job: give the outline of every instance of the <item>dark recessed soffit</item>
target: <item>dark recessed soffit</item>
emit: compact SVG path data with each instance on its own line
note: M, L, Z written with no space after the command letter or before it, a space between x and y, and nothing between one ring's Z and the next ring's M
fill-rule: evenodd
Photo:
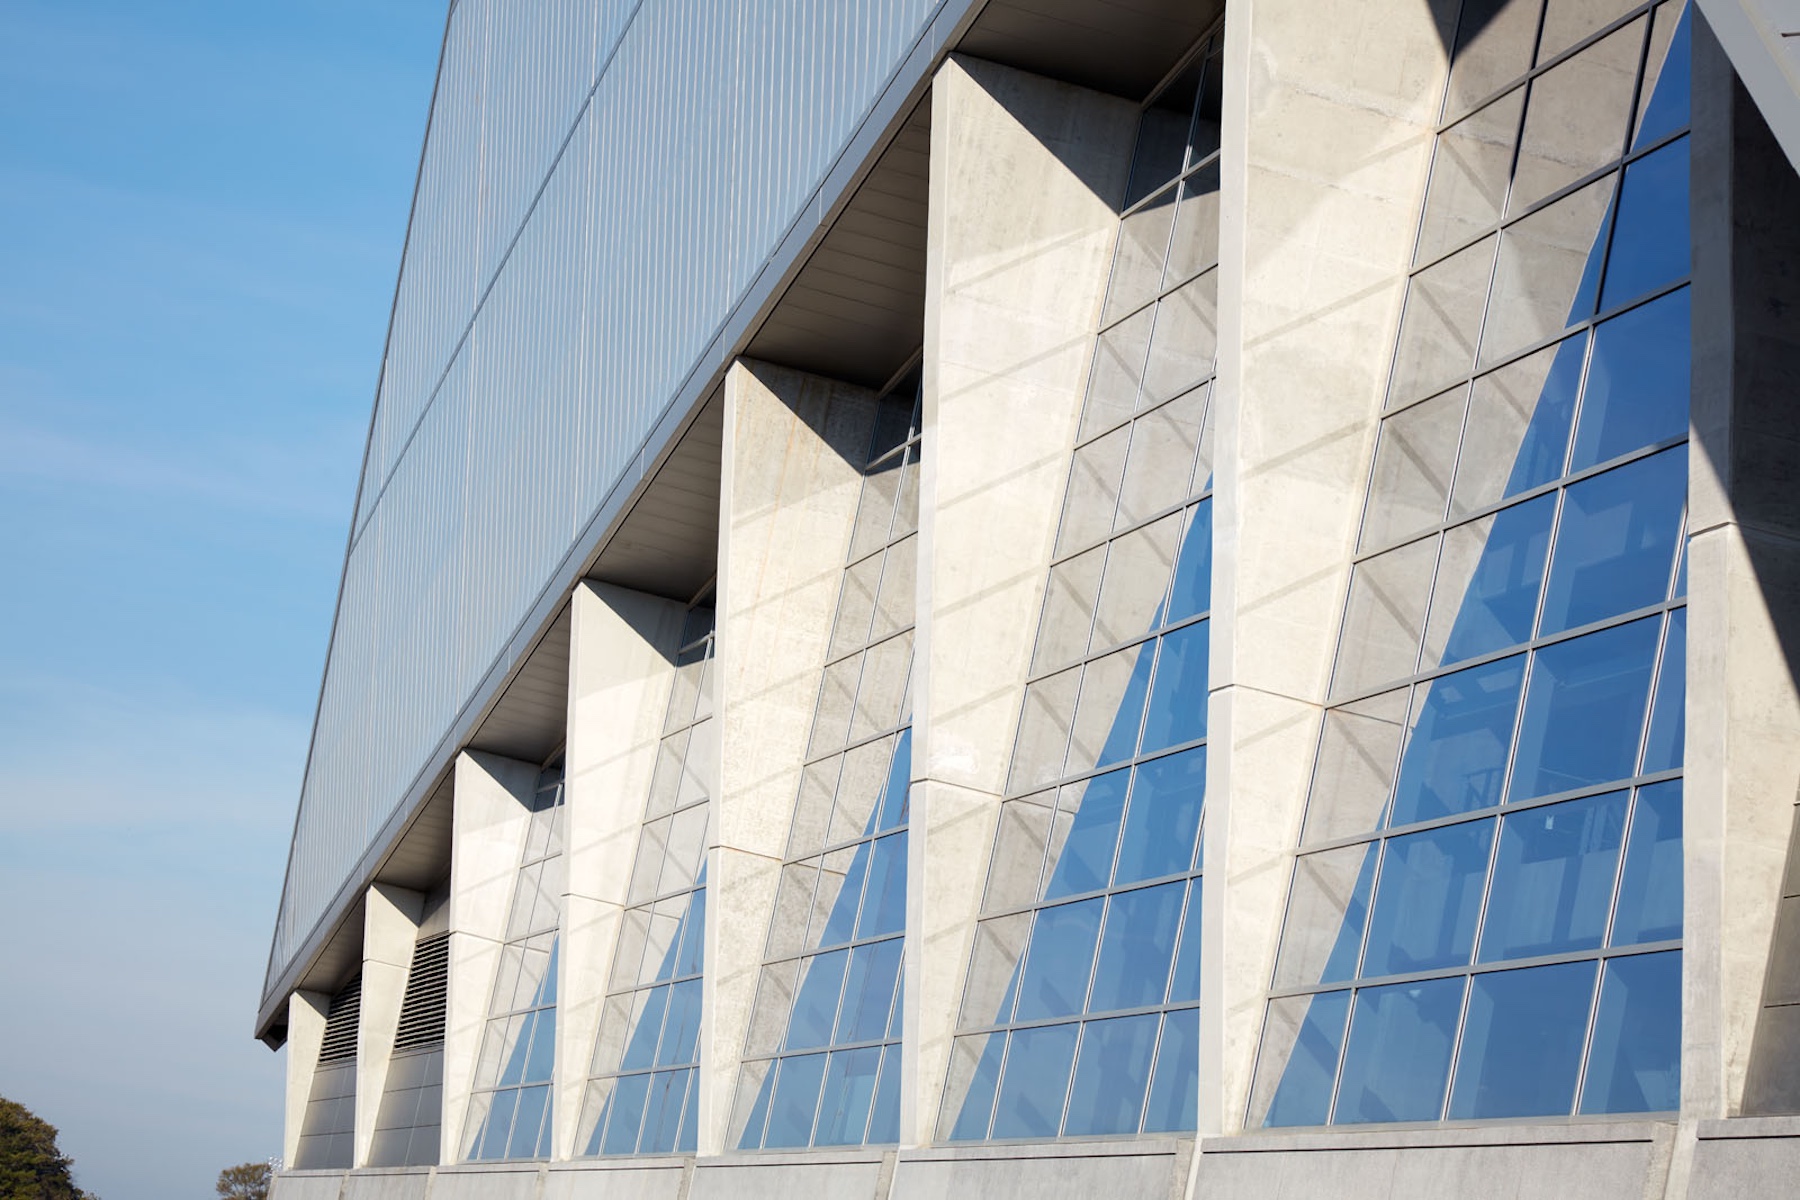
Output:
M1144 100L1200 35L1210 28L1224 10L1223 0L989 0L957 47L960 52L1134 100Z

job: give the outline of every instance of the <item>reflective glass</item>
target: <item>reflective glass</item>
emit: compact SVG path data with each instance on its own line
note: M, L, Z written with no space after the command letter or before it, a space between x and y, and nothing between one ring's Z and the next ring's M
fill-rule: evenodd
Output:
M1636 761L1660 619L1646 618L1545 647L1534 655L1531 682L1520 729L1519 744L1510 791L1512 799L1526 799L1631 776Z
M1421 685L1414 702L1417 716L1401 760L1390 824L1399 825L1487 807L1499 801L1524 665L1523 657L1512 657L1450 674Z
M1083 1012L1104 900L1098 898L1046 908L1038 912L1020 985L1017 1018L1027 1020L1072 1015Z
M1077 1038L1078 1024L1067 1024L1016 1030L1012 1033L1004 1080L999 1092L992 1134L995 1139L1051 1137L1058 1133Z
M626 1154L635 1152L651 1078L647 1073L618 1077L609 1104L609 1117L602 1151L607 1154Z
M1208 686L1210 621L1201 621L1165 635L1160 642L1154 686L1148 706L1143 737L1143 748L1146 752L1204 737L1206 733L1206 707Z
M1515 214L1616 158L1624 149L1636 86L1637 69L1646 23L1640 19L1596 42L1533 80L1508 207Z
M666 1153L673 1149L679 1128L689 1071L659 1072L653 1076L646 1106L645 1120L639 1143L639 1152L657 1152Z
M1682 780L1676 779L1638 788L1611 938L1614 947L1681 937L1683 896L1682 836Z
M824 1046L830 1044L849 954L848 950L838 950L804 959L801 968L802 977L789 1020L785 1049L799 1049Z
M1366 977L1466 964L1470 959L1486 876L1494 821L1485 820L1437 828L1388 840L1377 885L1362 973Z
M1680 15L1651 95L1644 104L1633 148L1649 144L1688 125L1691 87L1691 4L1676 3L1663 5L1656 14L1659 25L1677 10Z
M1172 623L1206 611L1210 608L1210 588L1212 533L1211 498L1200 502L1195 508L1184 537L1165 620Z
M1681 986L1681 956L1679 951L1612 958L1605 963L1589 1064L1580 1109L1583 1114L1672 1111L1679 1107Z
M1487 519L1454 529L1447 534L1433 607L1445 606L1456 614L1440 655L1440 663L1448 664L1496 651L1529 640L1534 622L1555 511L1555 496L1544 495L1502 510ZM1461 544L1466 540L1480 547L1465 588L1451 588L1445 577L1457 555L1468 553ZM1441 623L1434 613L1432 626ZM1427 642L1434 640L1428 630Z
M773 1148L798 1147L807 1145L811 1136L815 1114L820 1098L823 1075L827 1054L817 1053L787 1057L780 1060L778 1076L770 1107L763 1145Z
M883 1049L881 1073L873 1103L867 1137L869 1143L891 1143L899 1140L900 1046L890 1045Z
M1646 742L1642 772L1647 773L1678 769L1682 766L1684 753L1685 717L1686 607L1671 612L1656 687L1656 697Z
M1359 990L1357 995L1334 1115L1335 1124L1439 1120L1465 979L1456 977Z
M1496 240L1492 235L1413 276L1410 282L1388 400L1391 406L1437 392L1468 373L1473 360L1487 293Z
M856 937L874 937L901 931L905 924L905 888L907 835L899 832L874 841L867 892L857 923Z
M1144 643L1120 654L1090 663L1085 675L1082 701L1078 706L1070 773L1089 767L1089 756L1081 752L1093 724L1106 720L1108 724L1100 752L1090 760L1092 766L1105 767L1132 757L1136 753L1146 694L1149 688L1154 657L1152 644ZM1121 666L1130 672L1120 695L1116 680Z
M1486 973L1473 976L1455 1084L1448 1115L1452 1119L1566 1115L1572 1108L1596 971L1592 960L1521 970Z
M1180 943L1170 981L1169 1003L1184 1003L1198 1001L1199 995L1200 949L1202 938L1202 887L1199 879L1188 884L1188 902Z
M1571 469L1580 470L1655 443L1686 435L1688 426L1691 357L1690 318L1690 289L1684 288L1597 325Z
M1684 138L1630 164L1625 172L1602 293L1601 308L1610 308L1675 281L1690 273L1688 143Z
M1086 1023L1082 1032L1080 1052L1071 1087L1064 1134L1068 1136L1126 1134L1138 1131L1160 1019L1155 1013Z
M1096 1012L1152 1006L1163 1003L1186 887L1181 881L1115 894L1110 899L1088 1011Z
M823 1087L815 1145L860 1144L864 1139L882 1051L878 1046L832 1052Z
M669 1066L695 1062L701 1005L701 980L694 978L674 985L671 990L665 1026L656 1060L658 1066ZM542 1078L549 1079L547 1071Z
M1120 884L1188 871L1199 826L1204 796L1206 753L1204 745L1138 765L1117 863L1115 879Z
M956 1040L953 1057L968 1054L971 1047L980 1047L967 1090L964 1094L948 1136L950 1140L980 1140L986 1137L993 1108L1007 1037L1004 1032ZM946 1100L953 1099L954 1088L946 1088Z
M1504 204L1526 90L1518 88L1438 135L1415 262L1429 261L1495 226Z
M1043 898L1050 899L1104 888L1110 877L1130 775L1122 769L1063 787L1060 793L1058 823L1068 822L1066 837L1052 870ZM1064 816L1073 809L1072 820Z
M1264 1062L1263 1071L1279 1071L1279 1081L1262 1124L1269 1127L1324 1125L1330 1116L1332 1095L1351 997L1348 990L1276 1000L1270 1007L1270 1026L1281 1016L1290 1018L1295 1011L1302 1012L1291 1048L1284 1063ZM1265 1057L1271 1041L1271 1033L1264 1033Z
M1686 446L1679 446L1581 481L1567 488L1544 604L1541 632L1546 634L1573 628L1660 602L1666 597L1685 504L1687 471Z
M1444 116L1449 119L1460 115L1472 105L1530 69L1538 33L1539 4L1507 0L1465 0L1460 6L1460 14L1446 95Z
M1597 244L1604 249L1600 233L1619 181L1613 172L1507 227L1501 235L1500 253L1482 337L1481 362L1491 364L1513 352L1558 334L1574 316L1579 319L1592 312L1598 260Z
M1387 417L1381 425L1360 544L1366 550L1386 546L1439 524L1443 519L1462 430L1467 388L1459 387Z
M835 1040L840 1043L881 1040L886 1030L900 968L902 941L897 938L857 947L852 951L843 1005Z
M1356 976L1380 842L1342 847L1297 858L1281 957L1277 969L1277 984L1300 986L1348 980Z
M1505 496L1515 495L1561 477L1586 355L1587 339L1585 334L1566 339L1540 354L1554 355L1538 394L1520 399L1528 401L1529 420L1505 486ZM1476 383L1476 402L1479 406L1490 392L1483 385L1491 379L1496 387L1503 377L1524 364L1514 364Z
M1615 792L1509 814L1504 820L1480 947L1480 961L1487 962L1595 948L1603 942L1626 815L1627 793Z

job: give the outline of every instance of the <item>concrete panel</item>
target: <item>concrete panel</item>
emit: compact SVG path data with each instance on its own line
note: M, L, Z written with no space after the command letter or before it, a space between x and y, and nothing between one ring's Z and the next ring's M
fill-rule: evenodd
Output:
M342 1200L425 1200L432 1192L432 1170L428 1168L414 1168L403 1171L360 1171L349 1174L345 1179Z
M1136 112L1128 103L989 63L952 57L934 79L926 302L917 656L921 664L914 716L913 844L908 885L909 965L904 1003L909 1055L902 1100L901 1144L929 1142L948 1064L950 1041L1031 656L1110 255Z
M1209 757L1202 978L1200 1128L1204 1134L1241 1127L1313 750L1307 743L1325 693L1447 67L1442 6L1413 0L1241 0L1227 10L1222 124L1220 334L1216 435L1210 735L1216 750Z
M357 1059L353 1164L360 1166L368 1162L381 1101L386 1085L411 959L425 905L425 895L416 891L379 883L371 886L365 900L364 954L357 1040Z
M830 1197L835 1200L884 1200L891 1169L879 1156L813 1156L776 1159L760 1155L699 1162L694 1170L687 1200L792 1200L796 1197Z
M1800 1176L1800 1121L1787 1118L1702 1122L1693 1152L1694 1167L1685 1200L1737 1200L1744 1197L1771 1197L1793 1195Z
M877 396L866 389L742 359L727 374L715 653L721 756L708 854L709 910L700 1051L699 1152L706 1155L725 1149L731 1104L769 925L861 486L861 469L875 414Z
M505 1166L492 1165L472 1168L439 1168L430 1191L430 1200L538 1200L546 1168L532 1165Z
M292 993L289 998L283 1150L283 1162L294 1161L317 1066L330 1004L330 996L325 993L302 990Z
M691 1163L678 1160L667 1160L654 1165L646 1165L640 1162L609 1163L599 1159L552 1167L545 1180L541 1200L680 1200Z
M972 1194L995 1200L1086 1200L1093 1197L1179 1197L1186 1178L1189 1143L1159 1141L1154 1143L1068 1144L903 1154L897 1165L890 1195L894 1200L955 1200Z
M277 1174L273 1179L270 1194L271 1200L339 1200L345 1177L342 1172L296 1173Z
M573 596L565 778L566 877L558 979L559 1011L552 1157L565 1158L574 1155L584 1091L643 821L686 611L684 605L590 580L578 586Z

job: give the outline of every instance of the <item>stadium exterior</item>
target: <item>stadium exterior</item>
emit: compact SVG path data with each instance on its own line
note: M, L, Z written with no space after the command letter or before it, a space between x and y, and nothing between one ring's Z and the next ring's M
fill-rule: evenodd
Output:
M256 1035L288 1052L282 1197L1536 1196L1705 1197L1787 1194L1800 1170L1800 133L1800 14L1771 0L674 0L452 1Z

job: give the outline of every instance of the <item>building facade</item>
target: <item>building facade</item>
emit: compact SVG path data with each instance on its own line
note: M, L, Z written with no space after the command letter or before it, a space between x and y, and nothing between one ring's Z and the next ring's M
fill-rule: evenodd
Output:
M1576 1195L1673 1198L1786 1194L1800 1169L1800 287L1800 23L1765 0L759 0L719 9L660 0L452 1L256 1034L288 1055L283 1200L413 1197Z

